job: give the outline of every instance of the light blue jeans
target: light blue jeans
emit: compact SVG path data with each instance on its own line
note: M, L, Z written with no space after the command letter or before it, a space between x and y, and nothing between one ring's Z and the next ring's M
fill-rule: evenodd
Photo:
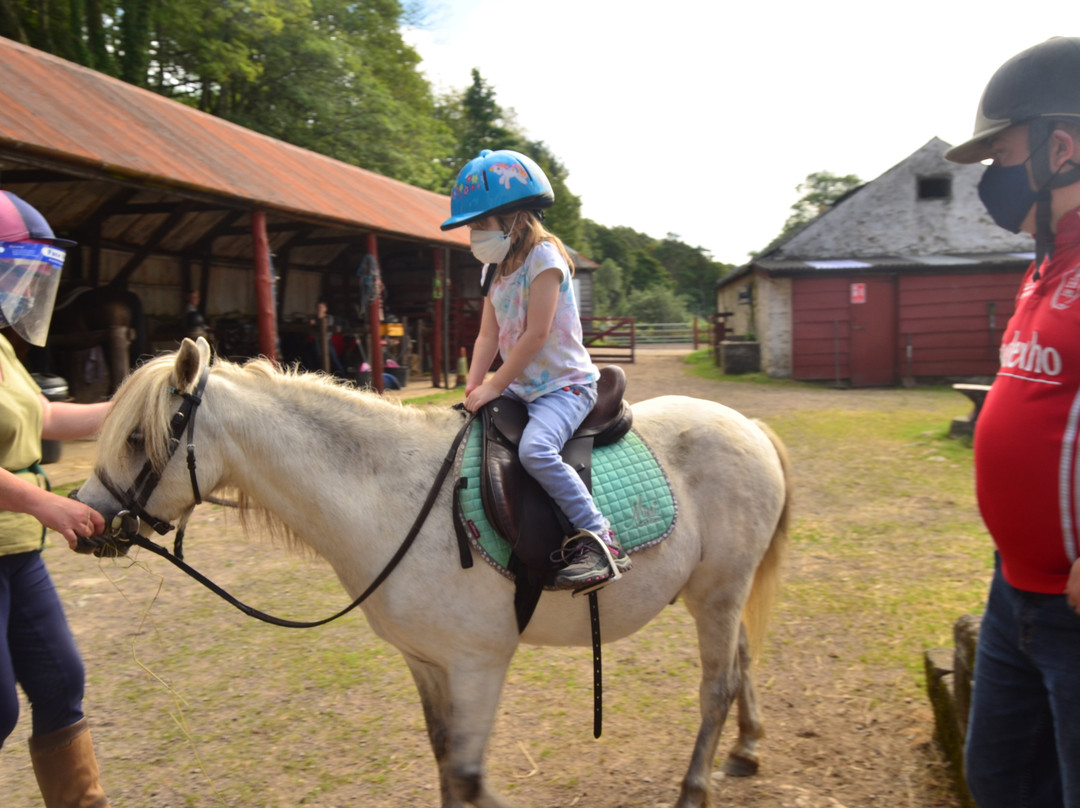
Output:
M1011 587L1002 575L998 560L979 636L965 760L966 776L973 797L980 808L1080 808L1080 616L1069 606L1065 596L1033 593Z
M589 492L576 471L562 460L560 453L564 445L592 409L597 399L596 384L590 384L558 389L526 404L530 417L519 443L519 457L524 468L552 498L566 516L573 528L589 530L598 534L609 527L609 523L597 509Z

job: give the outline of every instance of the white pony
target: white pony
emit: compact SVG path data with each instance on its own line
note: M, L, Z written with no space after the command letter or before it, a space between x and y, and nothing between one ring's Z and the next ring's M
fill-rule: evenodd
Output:
M334 382L321 375L282 371L263 359L239 365L211 358L203 339L143 364L119 388L101 436L94 473L77 496L110 518L124 508L115 492L129 486L146 466L161 475L144 506L147 513L170 522L187 517L196 501L184 450L170 452L170 421L181 402L204 385L192 432L199 490L235 489L244 506L258 508L284 535L310 546L332 565L345 589L354 597L368 586L400 546L463 420L458 411L403 406ZM634 570L598 593L603 639L610 642L638 631L667 605L682 597L696 622L702 663L700 694L702 721L676 807L695 808L709 804L710 775L721 730L733 701L739 706L739 737L726 763L731 774L757 771L756 743L762 732L749 667L749 645L755 645L778 586L779 564L786 541L789 486L786 453L776 436L722 404L669 395L633 406L634 426L665 467L680 509L672 534L658 545L634 554ZM513 605L514 585L485 562L462 569L452 523L450 484L446 484L408 554L362 607L374 631L401 651L417 684L440 777L442 808L507 808L508 803L487 788L483 763L505 676L518 644L590 645L590 621L587 601L565 592L545 591L526 630L519 637Z

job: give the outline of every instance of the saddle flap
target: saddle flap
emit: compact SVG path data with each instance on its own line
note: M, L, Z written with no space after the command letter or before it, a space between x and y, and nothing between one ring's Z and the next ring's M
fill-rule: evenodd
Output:
M485 406L483 410L484 427L494 426L499 436L503 438L510 446L517 446L519 442L529 418L527 407L522 401L504 396L500 396Z
M524 512L526 503L544 495L538 484L521 468L517 447L529 418L526 405L518 400L502 396L487 404L481 411L483 429L481 489L482 500L494 528L516 548L519 542L522 525L527 524Z

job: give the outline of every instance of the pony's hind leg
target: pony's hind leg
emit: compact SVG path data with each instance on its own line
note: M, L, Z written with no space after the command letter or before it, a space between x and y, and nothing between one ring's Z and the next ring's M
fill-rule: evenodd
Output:
M740 626L739 610L734 603L714 601L695 607L688 598L687 603L696 621L702 661L702 676L700 688L700 701L702 720L689 766L675 808L703 808L709 804L712 768L722 729L732 704L741 689L739 661L737 655Z
M737 696L738 718L738 735L737 742L730 751L724 765L725 774L738 777L750 776L757 773L759 766L757 743L764 735L751 668L752 662L745 625L740 625L738 652L739 672L739 687Z

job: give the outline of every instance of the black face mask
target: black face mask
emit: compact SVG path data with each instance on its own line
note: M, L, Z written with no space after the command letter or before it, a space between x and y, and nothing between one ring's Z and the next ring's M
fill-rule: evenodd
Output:
M1025 218L1039 199L1042 192L1031 189L1028 176L1027 161L1018 165L1005 167L994 164L987 167L978 185L978 191L980 198L991 217L997 225L1014 233L1018 233Z

